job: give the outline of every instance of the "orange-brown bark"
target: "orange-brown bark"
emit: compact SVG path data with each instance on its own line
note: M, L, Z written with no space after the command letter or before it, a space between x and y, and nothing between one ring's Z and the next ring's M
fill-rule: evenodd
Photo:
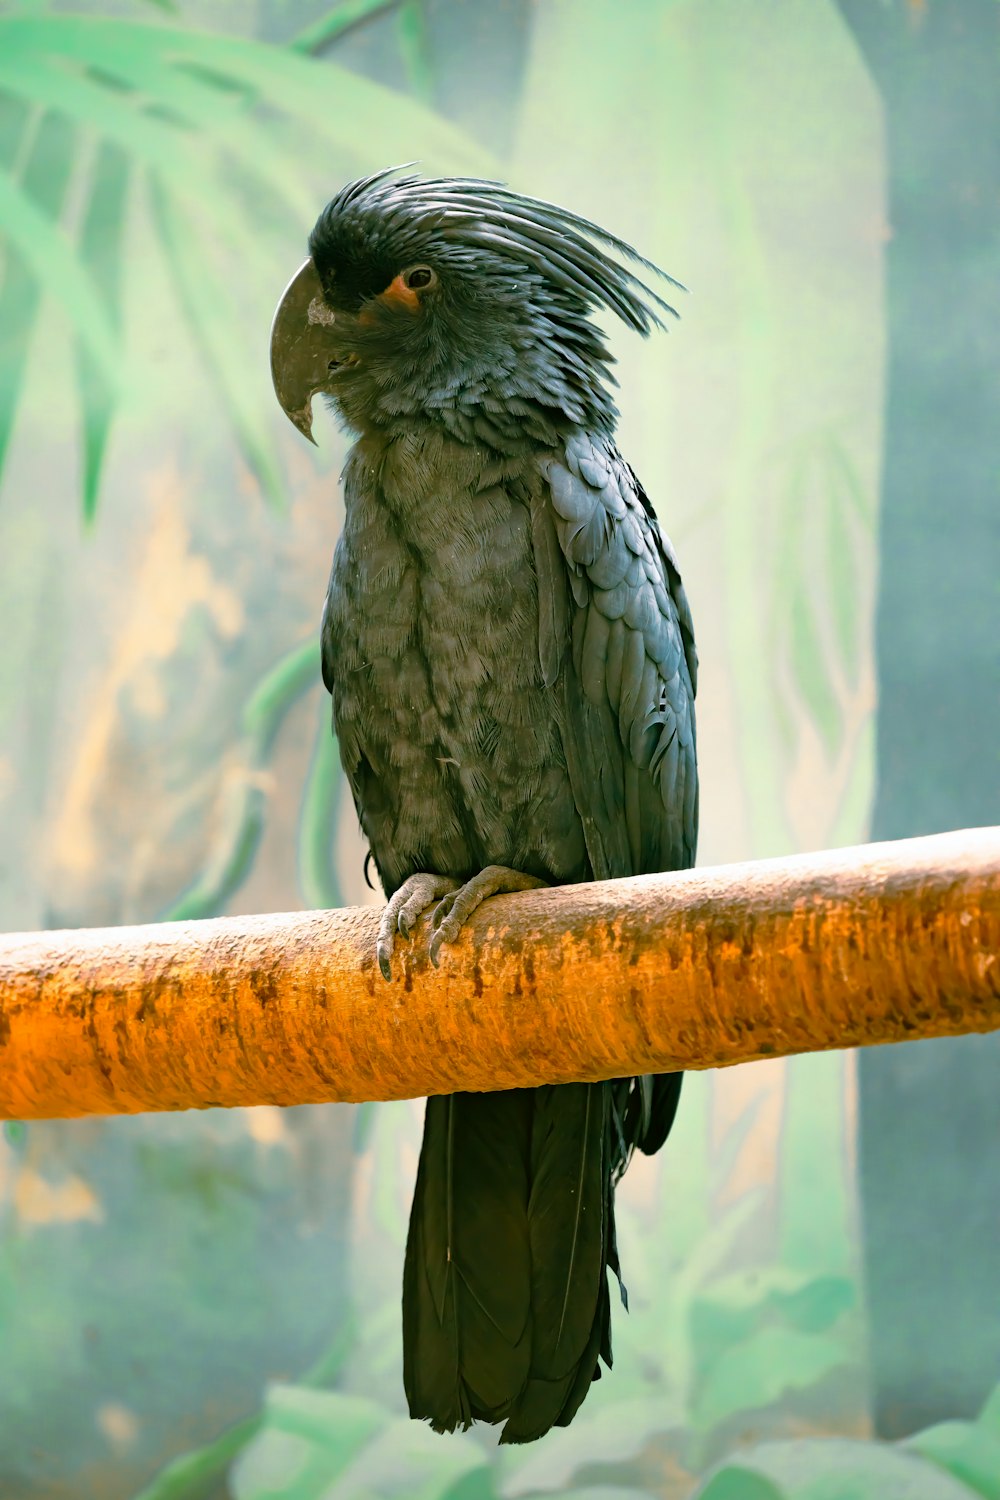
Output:
M378 912L363 908L0 938L0 1116L26 1118L259 1104L386 1099L728 1065L762 1057L1000 1029L1000 829L983 829L887 844L496 898L481 909L436 972L425 959L426 925L397 948L394 982L383 982L374 957Z

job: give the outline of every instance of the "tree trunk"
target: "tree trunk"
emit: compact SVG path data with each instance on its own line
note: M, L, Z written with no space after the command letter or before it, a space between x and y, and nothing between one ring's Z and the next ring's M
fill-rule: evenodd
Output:
M1000 186L1000 9L994 0L931 0L924 4L840 0L840 6L883 96L887 147L889 237L887 247L888 370L876 644L878 680L877 783L871 837L882 840L994 822L1000 807L1000 711L997 606L1000 445ZM876 1428L885 1437L897 1437L940 1418L973 1415L1000 1375L1000 1037L922 1043L861 1053L859 1162Z

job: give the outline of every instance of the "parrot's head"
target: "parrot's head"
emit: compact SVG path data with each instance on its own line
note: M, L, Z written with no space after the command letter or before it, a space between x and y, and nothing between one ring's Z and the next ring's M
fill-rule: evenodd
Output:
M350 428L360 432L421 420L440 422L456 435L503 449L550 439L567 424L610 428L616 414L608 391L610 356L588 312L608 308L643 335L674 309L607 251L665 277L623 242L585 219L492 182L461 178L425 179L388 169L345 186L321 213L309 238L310 257L292 279L275 313L271 342L272 373L280 404L297 427L311 439L312 397L324 393Z

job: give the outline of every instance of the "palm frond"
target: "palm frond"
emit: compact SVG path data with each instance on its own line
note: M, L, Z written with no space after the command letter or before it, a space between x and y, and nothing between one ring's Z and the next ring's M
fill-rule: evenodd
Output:
M73 161L75 141L66 122L55 114L33 112L18 101L0 99L0 121L3 127L3 166L17 175L22 191L53 222L61 211ZM0 476L5 460L21 394L32 331L41 301L40 285L30 271L25 254L11 243L7 249L0 293Z
M292 706L320 683L319 639L305 642L289 651L262 679L246 704L242 718L242 737L235 766L224 793L219 828L204 867L189 886L161 916L161 920L190 920L219 914L250 873L265 824L267 805L266 785L262 778L274 741Z
M14 313L0 357L0 461L24 382L28 345L43 295L61 299L76 343L84 433L83 498L87 518L96 510L102 464L115 409L124 340L122 219L131 185L143 169L150 179L159 245L188 324L245 458L271 503L280 503L284 484L269 432L266 380L257 378L261 338L254 339L219 255L240 267L240 292L264 300L285 276L262 230L282 220L307 228L315 213L315 191L307 184L309 160L339 159L345 176L361 155L394 159L401 138L449 170L493 172L496 164L461 132L419 103L339 67L287 48L165 24L103 17L23 12L0 16L0 114L58 119L67 143L68 165L45 181L26 177L0 149L0 229L9 243L4 298ZM90 155L95 136L98 144L94 168L79 181L85 204L78 246L59 223L69 177ZM373 9L371 4L336 6L323 21L329 38Z
M192 242L188 226L171 194L155 178L152 184L152 199L162 244L178 295L194 338L228 416L243 455L267 499L278 509L283 505L284 488L274 443L269 434L268 413L261 410L253 385L245 379L245 362L233 334L240 320L224 278L211 275L205 254Z
M68 237L21 184L0 166L0 222L7 237L29 268L35 281L45 286L62 304L71 324L95 359L106 379L114 386L118 380L119 343L105 303Z
M291 50L306 55L316 54L350 29L378 14L391 9L398 4L398 0L340 0L329 11L297 33L289 44Z
M117 328L121 329L121 289L125 215L131 171L129 159L119 146L106 140L100 144L93 172L90 194L83 217L80 239L80 256L107 305ZM80 397L83 420L83 508L85 524L90 524L95 516L104 457L116 403L115 389L106 381L85 346L78 347ZM64 131L68 131L68 122L62 121Z
M300 889L309 908L330 909L338 907L342 899L336 868L335 846L340 798L343 782L338 744L331 731L329 699L323 693L311 764L303 794L298 837L298 869Z

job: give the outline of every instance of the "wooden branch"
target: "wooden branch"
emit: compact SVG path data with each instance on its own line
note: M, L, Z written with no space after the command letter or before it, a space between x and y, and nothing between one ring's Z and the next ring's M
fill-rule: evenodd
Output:
M536 892L489 901L436 972L425 959L426 925L398 948L394 982L385 984L373 959L378 912L368 908L25 935L0 939L0 1116L26 1118L223 1106L387 1099L729 1065L755 1058L1000 1029L1000 827L789 858Z

